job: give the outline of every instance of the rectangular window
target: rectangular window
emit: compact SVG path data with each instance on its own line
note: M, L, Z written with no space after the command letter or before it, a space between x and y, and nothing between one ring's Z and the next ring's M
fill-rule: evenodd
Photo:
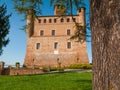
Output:
M40 30L40 36L43 36L44 35L44 31L42 30Z
M40 43L37 43L36 45L36 49L39 49L40 47Z
M55 30L52 30L52 36L55 36Z
M71 47L71 42L67 42L67 48L70 49Z
M61 18L61 22L64 22L64 20L65 19Z
M69 28L67 31L67 35L70 35L71 33Z
M58 47L58 42L55 42L54 45L54 49L57 49Z

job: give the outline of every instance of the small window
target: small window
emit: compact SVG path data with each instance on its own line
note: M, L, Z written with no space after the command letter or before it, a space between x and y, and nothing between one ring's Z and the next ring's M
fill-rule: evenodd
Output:
M64 22L64 20L65 19L61 18L61 22Z
M52 36L55 36L55 30L52 30Z
M51 21L53 20L49 19L49 23L53 22Z
M43 36L44 35L44 31L42 30L40 30L40 36Z
M54 23L58 22L57 21L57 19L54 19Z
M73 18L73 22L76 22L76 18Z
M54 49L57 49L58 47L58 42L55 42L54 45Z
M39 18L38 23L41 23L41 19L40 20Z
M37 43L36 45L36 49L39 49L40 47L40 43Z
M67 42L67 48L70 49L71 47L71 42Z
M44 23L46 23L46 19L44 19Z
M70 35L71 33L69 28L67 31L67 35Z
M70 22L70 20L71 19L67 18L67 22Z

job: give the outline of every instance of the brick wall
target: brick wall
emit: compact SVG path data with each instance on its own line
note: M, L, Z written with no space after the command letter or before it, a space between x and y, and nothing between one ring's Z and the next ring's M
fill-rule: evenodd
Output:
M38 74L43 73L43 71L39 69L33 69L35 70L29 69L11 69L9 75L25 75Z
M10 68L12 69L8 68L4 68L3 70L0 70L0 75L27 75L38 74L43 73L43 71L39 69L22 69Z

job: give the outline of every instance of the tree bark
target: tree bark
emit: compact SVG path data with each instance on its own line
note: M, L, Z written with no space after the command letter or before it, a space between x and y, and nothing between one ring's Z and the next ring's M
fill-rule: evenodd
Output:
M91 6L91 10L90 19L91 23L92 41L92 52L93 70L93 90L120 90L120 0L92 0L90 2Z

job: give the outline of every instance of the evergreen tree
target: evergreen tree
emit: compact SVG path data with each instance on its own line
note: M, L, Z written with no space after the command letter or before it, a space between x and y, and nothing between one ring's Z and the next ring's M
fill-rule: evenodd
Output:
M16 11L20 14L23 14L24 16L25 21L27 18L27 24L25 26L24 25L22 29L25 30L26 30L26 31L28 38L32 36L33 34L33 30L34 26L32 25L34 25L34 21L35 17L38 18L36 16L40 14L41 14L40 7L41 4L42 6L42 1L40 0L12 0L14 3L14 7Z
M9 30L10 26L9 23L9 19L10 15L6 15L7 11L6 7L7 6L4 5L0 6L0 55L1 55L3 51L3 47L7 47L6 46L9 42L9 38L7 38L8 33L9 35Z
M20 14L24 14L25 16L25 20L28 14L28 11L31 10L35 11L34 12L34 16L40 14L41 14L40 7L43 3L42 4L42 0L12 0L14 4L14 9Z

